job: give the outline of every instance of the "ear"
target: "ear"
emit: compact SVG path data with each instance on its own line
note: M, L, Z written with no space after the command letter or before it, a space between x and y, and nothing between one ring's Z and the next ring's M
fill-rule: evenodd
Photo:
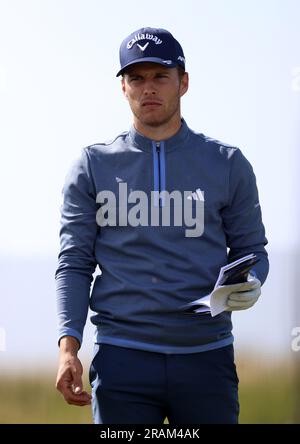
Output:
M188 91L189 85L189 74L186 72L185 72L181 80L180 89L180 97L181 97Z
M122 91L125 97L127 98L128 96L127 97L126 84L125 79L126 78L122 77L121 82Z

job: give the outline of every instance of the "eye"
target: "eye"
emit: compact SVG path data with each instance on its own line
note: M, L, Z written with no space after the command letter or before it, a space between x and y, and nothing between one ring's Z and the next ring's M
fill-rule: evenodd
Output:
M142 79L142 77L140 76L132 76L130 79L130 81L138 81Z

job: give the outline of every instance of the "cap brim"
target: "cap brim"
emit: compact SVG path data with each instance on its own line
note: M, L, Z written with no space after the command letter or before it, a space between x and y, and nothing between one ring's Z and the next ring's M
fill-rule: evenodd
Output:
M122 69L120 69L116 76L117 77L123 73L129 66L139 63L147 62L151 62L159 64L169 68L176 67L178 64L175 62L170 61L159 58L151 57L142 57L144 58L137 59L123 66Z

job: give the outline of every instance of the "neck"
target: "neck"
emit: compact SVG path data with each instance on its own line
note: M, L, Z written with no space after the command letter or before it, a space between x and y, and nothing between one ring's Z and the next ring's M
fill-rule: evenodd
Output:
M171 137L176 134L179 130L181 126L181 120L180 116L176 116L176 119L172 119L164 124L159 126L155 127L141 123L138 119L134 118L134 126L137 131L144 136L150 139L157 141L165 140Z

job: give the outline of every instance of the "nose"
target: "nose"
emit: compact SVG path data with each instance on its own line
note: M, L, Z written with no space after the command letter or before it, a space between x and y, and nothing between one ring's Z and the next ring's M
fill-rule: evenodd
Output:
M154 81L151 79L146 79L144 83L144 91L143 91L145 96L151 96L156 95L157 91Z

